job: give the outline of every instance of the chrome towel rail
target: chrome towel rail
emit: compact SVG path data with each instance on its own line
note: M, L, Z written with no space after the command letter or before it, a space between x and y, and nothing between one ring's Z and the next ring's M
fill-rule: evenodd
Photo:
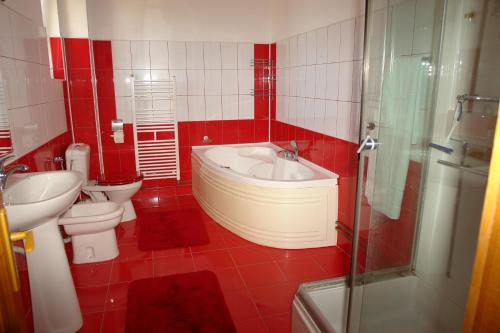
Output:
M463 103L465 101L484 102L499 102L499 97L486 96L482 96L474 95L462 94L464 95L459 95L458 94L457 99L459 103Z
M466 165L462 165L440 159L436 162L439 164L454 168L466 172L473 174L474 174L487 177L488 175L488 171L481 170L477 168Z

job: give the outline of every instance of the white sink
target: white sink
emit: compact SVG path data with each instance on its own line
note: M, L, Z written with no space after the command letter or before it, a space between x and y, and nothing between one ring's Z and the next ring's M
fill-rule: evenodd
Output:
M80 192L83 179L81 173L68 171L55 171L53 172L44 172L16 174L9 177L6 188L3 194L10 231L24 231L29 230L33 233L34 243L33 251L26 253L31 294L35 333L58 332L76 332L82 325L82 317L62 238L58 224L59 217L74 203Z
M9 221L9 227L11 231L23 231L35 228L50 219L58 217L69 208L79 195L83 179L80 173L69 171L57 171L55 172L44 172L17 174L10 177L3 195Z

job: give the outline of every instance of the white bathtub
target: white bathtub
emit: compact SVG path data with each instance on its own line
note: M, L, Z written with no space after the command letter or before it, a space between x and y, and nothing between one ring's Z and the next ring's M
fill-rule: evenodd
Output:
M206 212L221 225L242 237L257 244L278 248L291 249L309 248L336 245L335 223L338 215L338 196L337 175L307 161L301 160L299 162L289 161L277 156L280 148L269 143L261 144L193 147L192 162L193 194Z

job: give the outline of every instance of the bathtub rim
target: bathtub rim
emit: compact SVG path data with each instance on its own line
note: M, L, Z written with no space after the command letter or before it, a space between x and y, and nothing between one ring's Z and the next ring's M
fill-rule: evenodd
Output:
M216 145L192 146L191 158L195 158L202 164L209 165L212 169L217 171L234 180L240 181L249 184L265 187L293 188L316 187L326 187L339 185L338 184L339 175L305 159L299 156L299 163L303 164L311 169L316 173L322 174L325 178L316 178L305 180L273 180L251 177L233 170L224 168L211 161L203 155L203 152L211 148L224 146L231 147L264 147L273 149L276 152L283 150L281 147L269 142L263 142L259 143L238 144Z

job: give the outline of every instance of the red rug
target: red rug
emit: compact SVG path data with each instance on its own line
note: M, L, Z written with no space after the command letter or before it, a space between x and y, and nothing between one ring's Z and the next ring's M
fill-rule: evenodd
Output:
M139 215L138 224L138 248L143 251L185 247L209 244L209 239L199 211L195 209L179 209L165 212L145 213Z
M206 271L180 274L134 281L130 284L128 292L128 301L126 319L126 333L153 332L190 333L194 332L207 333L227 333L236 331L219 285L217 278L213 272Z

